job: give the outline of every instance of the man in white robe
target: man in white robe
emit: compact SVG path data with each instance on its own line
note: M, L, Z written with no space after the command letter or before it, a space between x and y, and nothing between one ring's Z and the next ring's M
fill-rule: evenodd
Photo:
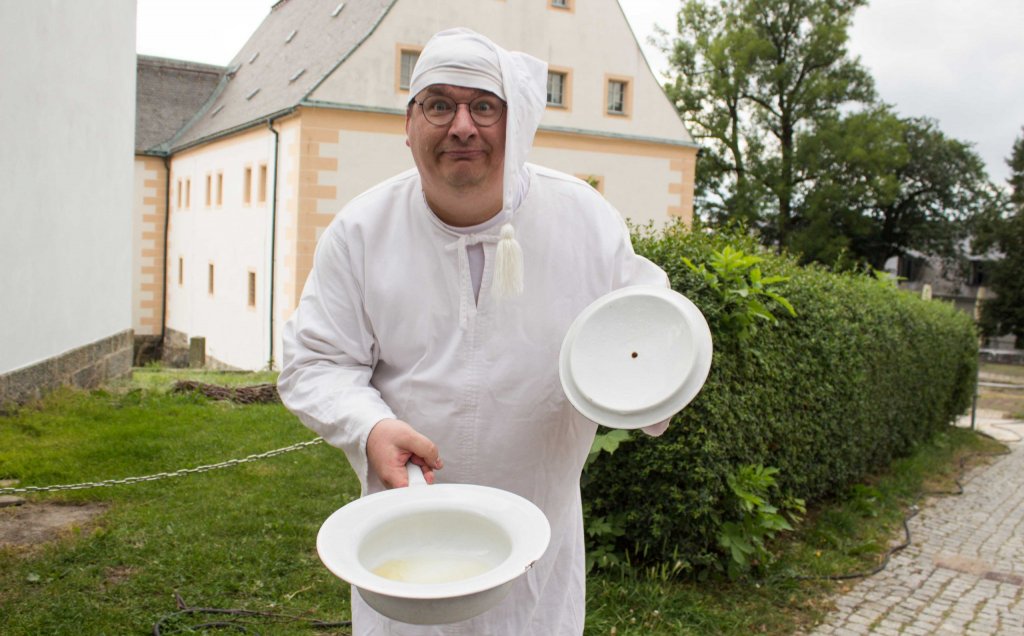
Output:
M478 484L511 491L534 502L547 516L553 533L546 554L522 577L502 604L470 620L442 626L414 626L389 620L370 609L353 589L354 634L438 634L552 636L583 634L585 608L584 535L579 480L597 425L578 414L564 395L558 377L559 348L571 323L588 304L614 289L637 284L668 285L664 271L634 253L622 216L589 185L571 176L525 162L546 103L546 63L524 54L508 52L481 35L460 28L436 34L423 50L412 77L406 131L416 168L386 181L351 201L324 232L297 310L284 328L284 363L278 386L286 406L330 444L343 449L362 484L363 495L407 485L404 466L409 460L421 466L429 482ZM659 435L666 423L646 431Z

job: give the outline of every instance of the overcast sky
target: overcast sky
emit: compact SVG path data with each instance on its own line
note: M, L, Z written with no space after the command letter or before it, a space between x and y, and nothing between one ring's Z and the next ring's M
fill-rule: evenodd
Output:
M1024 0L874 0L856 13L849 46L874 76L880 99L893 105L900 115L933 117L946 135L972 144L985 162L992 180L1003 186L1009 173L1005 160L1024 123ZM226 66L266 15L274 0L138 0L137 52ZM647 41L656 24L674 33L675 17L682 0L619 0L655 72L666 68L662 54Z

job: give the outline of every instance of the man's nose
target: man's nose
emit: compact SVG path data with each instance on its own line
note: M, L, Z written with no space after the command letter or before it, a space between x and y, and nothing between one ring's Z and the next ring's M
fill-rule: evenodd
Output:
M449 128L449 134L453 135L461 139L465 139L474 135L477 131L476 125L472 118L469 104L456 104L456 112ZM464 105L466 110L461 109Z

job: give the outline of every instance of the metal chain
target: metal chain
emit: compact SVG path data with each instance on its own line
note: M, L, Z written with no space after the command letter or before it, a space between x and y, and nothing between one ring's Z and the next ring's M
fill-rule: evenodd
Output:
M165 472L143 476L138 476L94 482L36 487L32 486L16 488L0 488L0 495L12 494L78 490L153 481L192 474L201 473L251 462L272 457L320 443L325 440L319 437L312 440L238 459L233 459L218 463L182 469L172 472Z

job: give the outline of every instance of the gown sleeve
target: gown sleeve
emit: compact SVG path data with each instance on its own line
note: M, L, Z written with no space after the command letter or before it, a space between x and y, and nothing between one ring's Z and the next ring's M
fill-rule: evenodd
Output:
M362 290L346 245L336 224L331 224L316 248L313 267L306 283L297 309L284 326L282 369L277 384L284 405L299 417L302 423L320 435L330 444L343 450L362 484L367 484L366 440L373 426L382 419L396 417L370 382L378 353L372 327L364 309Z

